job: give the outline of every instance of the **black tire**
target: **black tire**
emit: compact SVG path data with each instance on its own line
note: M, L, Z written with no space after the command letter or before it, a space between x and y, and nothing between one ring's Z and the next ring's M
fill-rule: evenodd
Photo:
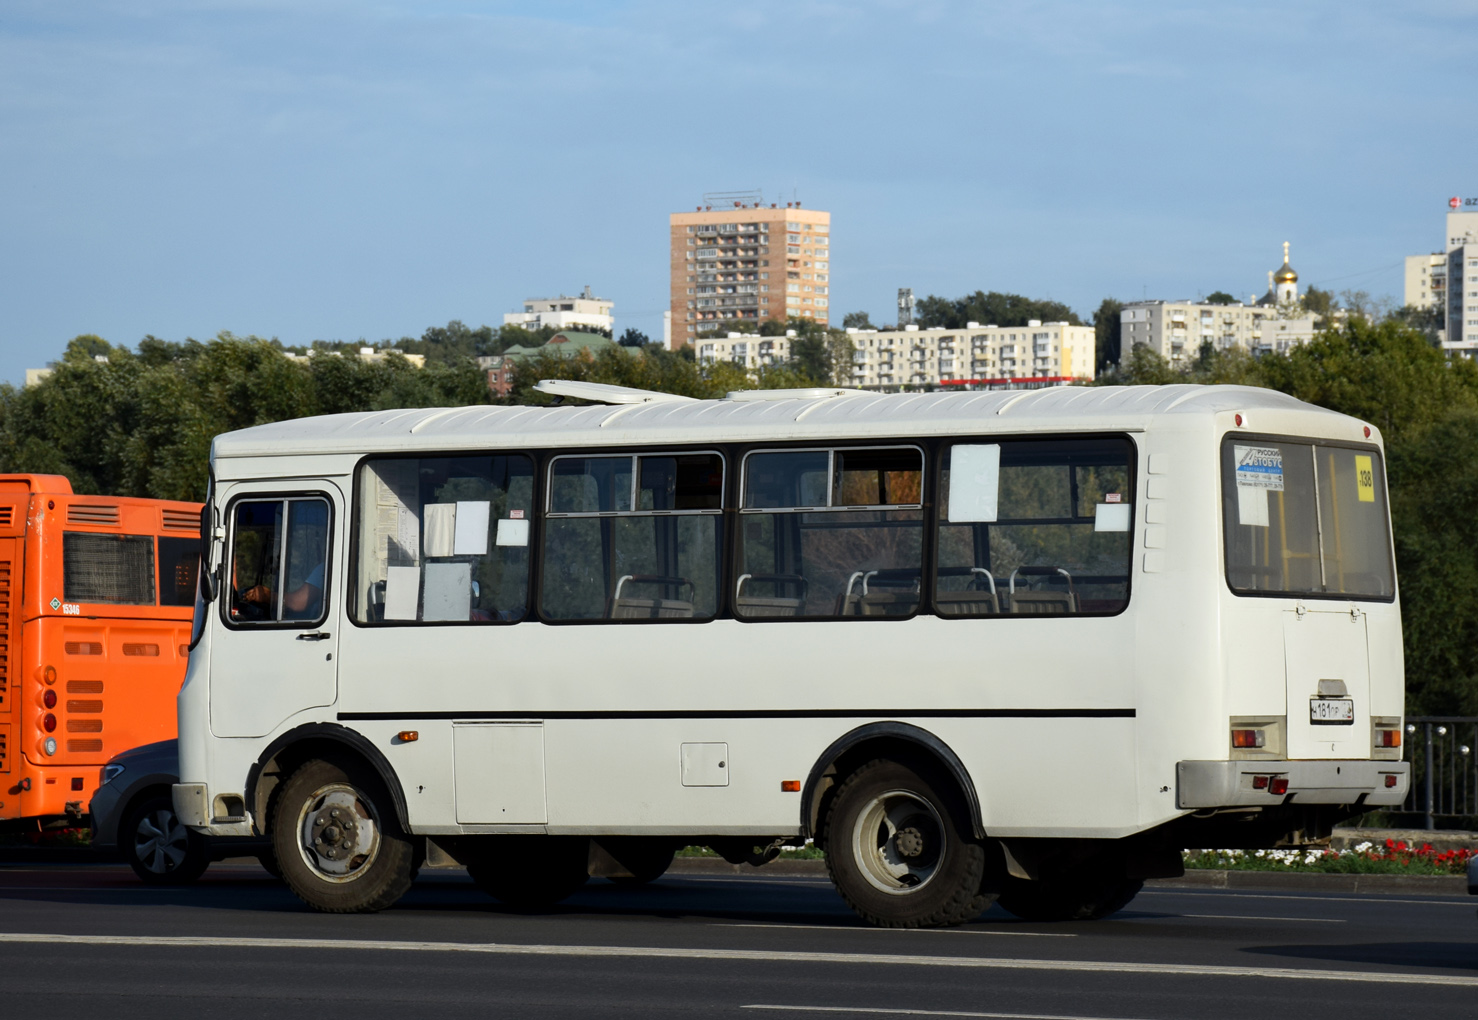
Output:
M211 861L207 838L183 825L175 814L171 796L165 792L145 796L130 806L124 817L119 833L119 848L123 857L141 881L151 885L183 885L196 881L208 867Z
M588 881L589 840L581 837L519 836L490 836L468 841L465 862L469 875L482 891L508 905L519 909L537 909L549 907L568 897Z
M994 894L981 890L985 859L984 847L969 835L969 822L954 784L935 767L878 759L861 766L842 783L831 802L825 822L826 861L831 878L846 902L866 921L879 927L910 928L945 926L963 923L979 915L990 904Z
M333 913L362 913L383 910L397 901L410 888L414 863L413 843L400 829L390 798L377 774L363 764L348 758L341 760L311 760L296 769L275 798L272 829L273 851L284 881L301 900L318 911Z
M630 877L622 876L611 876L608 880L621 886L633 887L649 884L662 877L670 867L675 857L677 846L669 840L623 837L601 839L601 846L630 873Z
M1050 877L1037 881L1007 878L998 901L1001 907L1023 920L1038 922L1050 922L1076 920L1097 920L1110 916L1125 907L1141 890L1144 881L1124 878L1115 874L1094 873L1086 867L1082 873Z

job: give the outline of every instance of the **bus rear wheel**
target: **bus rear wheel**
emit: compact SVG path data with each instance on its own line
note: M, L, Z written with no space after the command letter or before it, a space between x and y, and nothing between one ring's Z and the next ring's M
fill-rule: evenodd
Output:
M952 783L936 769L879 758L861 767L841 784L826 815L826 864L838 891L861 918L880 927L911 928L953 925L971 920L988 906L993 896L981 890L985 859L984 848L969 836L963 807Z
M1097 920L1110 916L1125 907L1141 890L1144 881L1125 878L1118 875L1086 872L1077 874L1061 875L1034 881L1011 878L1006 880L998 901L1000 906L1023 920L1038 922L1077 920Z
M538 909L554 905L572 894L588 880L589 841L584 837L531 836L488 836L472 841L465 852L465 862L469 875L481 890L509 906L522 909Z
M317 910L332 913L375 912L389 907L409 889L415 868L412 842L400 831L386 790L376 773L356 761L314 760L307 761L290 776L277 797L273 829L273 850L283 879L301 900Z

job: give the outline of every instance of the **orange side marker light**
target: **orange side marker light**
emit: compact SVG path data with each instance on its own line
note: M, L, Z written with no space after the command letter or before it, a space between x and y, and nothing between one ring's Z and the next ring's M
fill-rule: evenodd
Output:
M801 789L801 783L797 780L785 780L781 782L781 792L787 792L798 793Z
M396 736L397 741L403 743L416 742L419 736L418 731L410 730L405 730L399 732Z

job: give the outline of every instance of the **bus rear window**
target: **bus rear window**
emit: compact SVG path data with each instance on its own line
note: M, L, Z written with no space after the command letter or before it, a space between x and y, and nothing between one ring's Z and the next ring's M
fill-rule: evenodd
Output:
M154 537L147 535L120 535L65 531L63 541L64 596L67 602L127 605L155 605L155 576Z
M1388 599L1394 597L1394 572L1391 560L1385 482L1381 457L1377 450L1237 436L1224 440L1222 454L1223 506L1228 584L1240 594L1303 595Z

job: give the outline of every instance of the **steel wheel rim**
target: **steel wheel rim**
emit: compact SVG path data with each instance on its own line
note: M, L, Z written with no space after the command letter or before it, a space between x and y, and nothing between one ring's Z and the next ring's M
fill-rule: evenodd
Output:
M298 817L297 831L300 856L316 878L332 883L339 884L354 881L367 872L377 857L380 847L380 827L372 805L353 787L346 783L331 783L321 787L305 800Z
M177 869L185 860L188 850L188 830L178 819L171 809L159 808L140 817L133 834L133 852L139 863L152 874L165 875Z
M945 859L944 826L937 809L926 799L908 790L892 790L874 796L859 813L852 832L852 853L862 875L871 886L890 895L909 895L919 890L937 874Z

